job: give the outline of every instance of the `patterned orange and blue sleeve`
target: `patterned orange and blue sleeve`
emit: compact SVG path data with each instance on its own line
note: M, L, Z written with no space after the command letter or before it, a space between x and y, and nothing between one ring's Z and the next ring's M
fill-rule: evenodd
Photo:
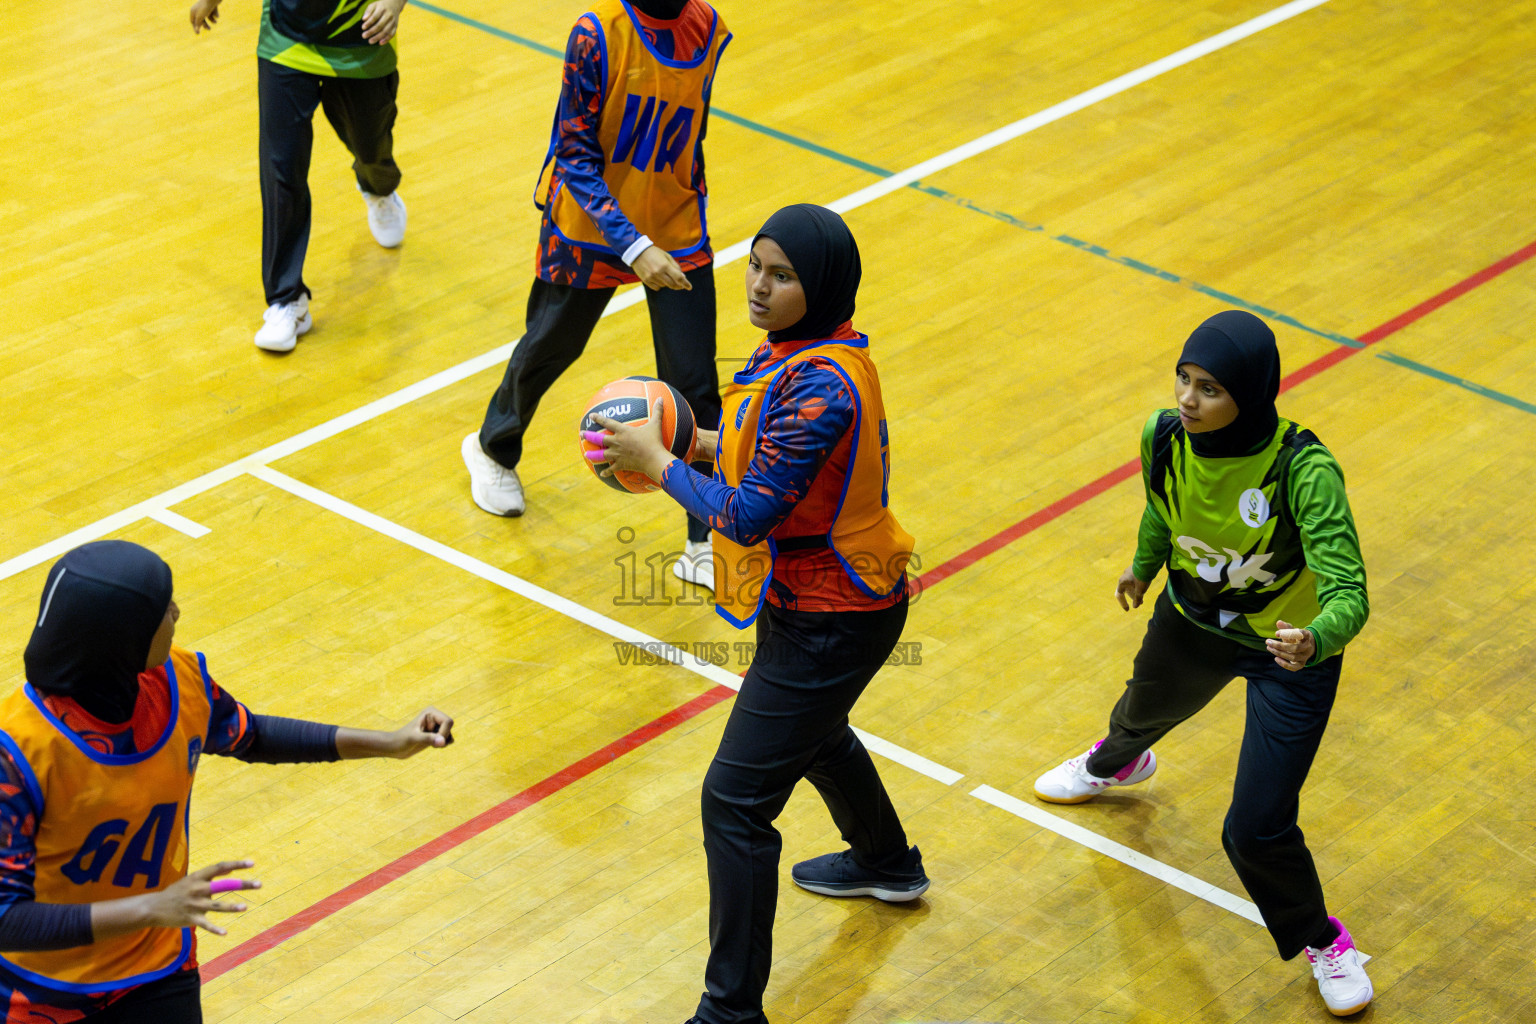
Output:
M663 474L662 487L689 512L739 544L750 546L761 542L777 528L806 496L819 473L855 420L856 408L853 394L843 377L820 360L811 359L787 368L774 384L754 455L738 488L704 476L675 459Z
M589 215L614 253L623 253L642 235L620 208L605 182L606 157L599 136L606 84L603 47L597 24L588 14L578 20L568 40L558 111L555 153L556 175L565 189Z
M20 901L32 901L34 897L37 816L38 812L33 796L11 752L0 745L0 906Z
M208 753L238 757L248 749L254 740L255 732L252 726L252 715L244 705L210 679L211 701L210 717L206 749Z

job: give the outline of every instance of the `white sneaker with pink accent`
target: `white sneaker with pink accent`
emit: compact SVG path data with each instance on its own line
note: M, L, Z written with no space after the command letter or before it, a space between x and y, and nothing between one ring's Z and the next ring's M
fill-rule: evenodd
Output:
M1061 804L1074 804L1087 801L1110 787L1130 785L1144 781L1155 773L1157 766L1155 754L1149 749L1110 778L1101 778L1090 774L1086 768L1087 760L1103 744L1101 739L1081 755L1069 760L1039 777L1035 784L1035 795L1041 800Z
M1305 948L1305 953L1321 995L1329 1011L1336 1016L1347 1016L1361 1011L1372 1001L1374 993L1372 984L1362 965L1365 958L1357 950L1348 931L1337 918L1329 917L1329 921L1339 929L1339 936L1325 949Z

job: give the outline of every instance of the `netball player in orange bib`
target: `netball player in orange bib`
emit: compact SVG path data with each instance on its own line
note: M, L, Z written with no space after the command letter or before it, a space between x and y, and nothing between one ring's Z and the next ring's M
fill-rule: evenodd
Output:
M898 641L908 612L907 565L914 544L888 508L889 451L880 384L866 338L851 323L861 271L857 245L841 217L821 207L801 204L776 212L755 237L746 276L749 319L768 335L726 389L720 432L701 431L695 457L715 457L713 480L693 470L661 446L657 416L639 428L600 419L614 435L603 439L611 467L644 472L714 530L717 612L739 628L755 624L757 647L703 785L702 816L710 885L710 954L696 1019L711 1024L765 1021L762 1002L769 972L782 837L772 824L802 777L815 784L850 849L797 863L790 876L801 888L831 896L871 896L893 902L916 900L929 886L919 851L909 842L869 754L849 725L848 713Z
M36 625L24 654L28 682L0 702L0 994L7 1024L86 1021L92 1024L188 1024L202 1020L194 928L225 934L208 915L244 911L245 903L211 899L214 879L254 865L248 860L222 861L188 873L188 801L201 754L212 753L265 764L387 756L401 758L452 742L452 718L430 707L393 732L344 728L253 714L213 682L202 655L172 645L179 609L172 599L172 571L156 554L126 541L102 541L76 548L53 565L44 588ZM239 889L257 888L260 883L241 879Z
M542 213L535 279L528 298L525 333L515 347L478 431L463 438L460 453L470 474L472 499L484 511L503 516L522 516L526 501L518 472L525 434L543 395L582 352L617 286L638 281L645 285L658 376L684 395L700 425L714 428L721 414L716 355L716 307L703 152L712 88L719 60L731 37L720 15L705 0L599 0L575 24L567 45L563 80L550 145L534 198ZM683 557L673 565L675 576L711 588L708 525L690 518Z

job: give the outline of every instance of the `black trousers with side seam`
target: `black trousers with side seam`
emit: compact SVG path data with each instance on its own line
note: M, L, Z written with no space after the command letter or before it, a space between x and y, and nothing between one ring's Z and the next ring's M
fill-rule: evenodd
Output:
M563 372L579 359L615 289L611 288L582 289L535 279L528 298L525 333L512 352L501 383L488 404L479 436L483 451L501 465L515 469L523 454L523 438L542 398ZM721 411L716 355L716 299L713 263L685 272L692 290L646 290L658 378L675 387L689 403L700 429L716 429ZM689 516L688 540L701 541L709 536L708 525ZM562 426L574 434L580 411L573 411Z
M1294 673L1277 666L1270 655L1209 631L1184 618L1164 592L1159 594L1130 680L1111 713L1109 733L1085 767L1098 778L1113 775L1202 708L1236 676L1247 679L1247 716L1230 807L1222 831L1223 845L1240 880L1259 909L1283 959L1291 959L1327 928L1327 912L1317 870L1298 823L1299 795L1319 747L1335 699L1342 666L1342 653Z
M756 623L757 648L702 786L702 819L710 889L710 952L706 969L706 988L696 1014L705 1024L764 1024L762 1001L770 970L782 837L773 825L799 780L808 779L817 789L858 863L879 870L897 865L908 855L907 837L869 754L849 724L848 713L894 648L907 618L906 598L889 608L862 612L793 612L766 603Z
M312 207L308 180L313 144L313 116L318 106L322 111L354 159L353 170L359 188L376 195L388 195L397 189L402 176L393 156L393 129L397 114L398 71L373 80L316 75L258 58L259 136L260 181L263 210L262 280L268 305L292 302L309 294L302 275L310 232Z

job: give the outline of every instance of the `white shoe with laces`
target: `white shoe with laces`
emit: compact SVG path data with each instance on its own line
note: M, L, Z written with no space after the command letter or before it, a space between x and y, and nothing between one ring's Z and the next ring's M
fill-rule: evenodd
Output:
M282 353L293 351L298 338L312 328L308 297L304 296L292 302L268 306L263 316L264 324L255 335L254 342L257 347L267 351Z
M1329 1011L1336 1016L1345 1016L1359 1012L1369 1005L1374 995L1373 986L1363 967L1363 962L1369 959L1358 952L1348 931L1337 918L1329 917L1329 921L1339 929L1339 936L1325 949L1305 948L1305 953L1321 995Z
M673 565L673 573L680 580L703 587L713 592L715 583L712 540L707 538L703 541L697 542L688 541L685 546L685 551Z
M485 453L478 439L478 432L471 432L462 442L461 455L471 477L471 489L473 500L479 508L492 514L507 517L521 516L525 510L525 498L517 472L501 465Z
M1090 757L1103 743L1101 739L1081 755L1071 759L1039 777L1035 784L1035 795L1044 801L1061 804L1074 804L1087 801L1110 787L1135 784L1144 781L1155 773L1157 766L1155 754L1149 749L1113 776L1106 778L1097 777L1087 772L1086 765Z
M386 248L395 248L402 244L407 222L406 206L397 190L384 197L360 190L368 208L368 221L371 232L379 245Z

